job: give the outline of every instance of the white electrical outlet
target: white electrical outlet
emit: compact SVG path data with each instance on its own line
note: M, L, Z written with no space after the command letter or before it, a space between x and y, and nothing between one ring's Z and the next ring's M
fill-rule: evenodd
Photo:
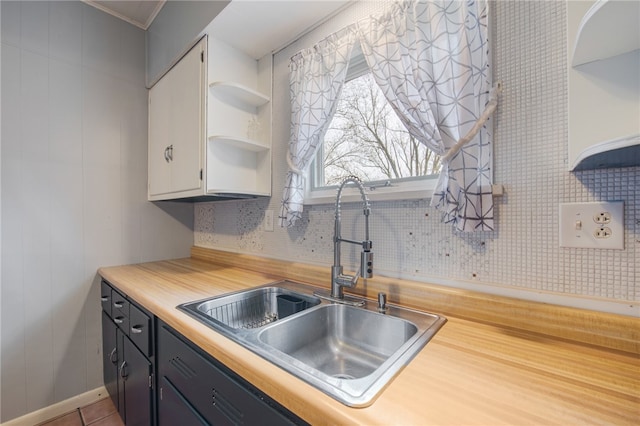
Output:
M273 210L267 210L265 211L264 220L264 230L268 232L273 232L274 230L274 221Z
M607 224L611 222L612 216L611 218L611 213L608 211L600 211L594 215L594 222L598 223L599 224Z
M613 249L624 249L624 205L622 201L609 202L571 203L560 203L560 247L590 248Z

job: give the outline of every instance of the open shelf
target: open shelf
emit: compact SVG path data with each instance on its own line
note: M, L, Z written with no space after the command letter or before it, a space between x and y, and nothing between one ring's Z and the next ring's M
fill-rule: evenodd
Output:
M598 0L587 12L580 23L573 51L572 66L577 66L598 60L605 59L640 49L640 2L636 1L614 0Z
M214 135L207 138L212 142L219 142L245 150L249 151L260 152L269 150L270 148L258 141L248 139L234 136L218 135Z
M229 82L218 81L210 84L209 87L215 93L221 95L221 97L229 99L235 99L249 106L256 107L262 106L270 101L269 97L250 88L241 84Z
M589 147L580 153L571 168L572 171L588 170L604 168L616 168L637 166L640 165L640 134L615 140L602 142Z

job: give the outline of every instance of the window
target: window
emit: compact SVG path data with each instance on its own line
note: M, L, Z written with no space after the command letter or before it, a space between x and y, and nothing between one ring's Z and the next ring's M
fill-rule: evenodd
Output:
M312 164L305 197L305 204L332 202L335 197L335 188L346 175L356 175L371 189L369 195L372 200L426 198L431 195L440 169L440 158L410 135L389 104L370 73L361 52L356 52L350 62L348 73L335 114L326 133L323 144ZM349 195L345 192L345 200L349 200Z

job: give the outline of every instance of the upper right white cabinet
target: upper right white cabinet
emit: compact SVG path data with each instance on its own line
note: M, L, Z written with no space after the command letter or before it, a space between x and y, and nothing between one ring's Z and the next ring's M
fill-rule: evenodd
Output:
M568 115L569 129L568 164L569 170L580 170L640 165L640 1L615 0L580 1L569 0L567 4L568 30Z

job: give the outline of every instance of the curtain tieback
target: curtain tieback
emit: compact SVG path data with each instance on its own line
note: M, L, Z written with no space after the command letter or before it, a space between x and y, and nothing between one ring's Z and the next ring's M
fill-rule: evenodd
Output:
M290 151L287 151L286 160L291 172L300 176L304 175L303 174L303 172L294 165L292 160Z
M483 112L470 131L446 152L447 153L440 158L443 163L448 163L462 148L466 144L474 138L488 119L489 119L497 107L498 101L498 96L502 91L502 82L498 82L490 91L490 99Z

